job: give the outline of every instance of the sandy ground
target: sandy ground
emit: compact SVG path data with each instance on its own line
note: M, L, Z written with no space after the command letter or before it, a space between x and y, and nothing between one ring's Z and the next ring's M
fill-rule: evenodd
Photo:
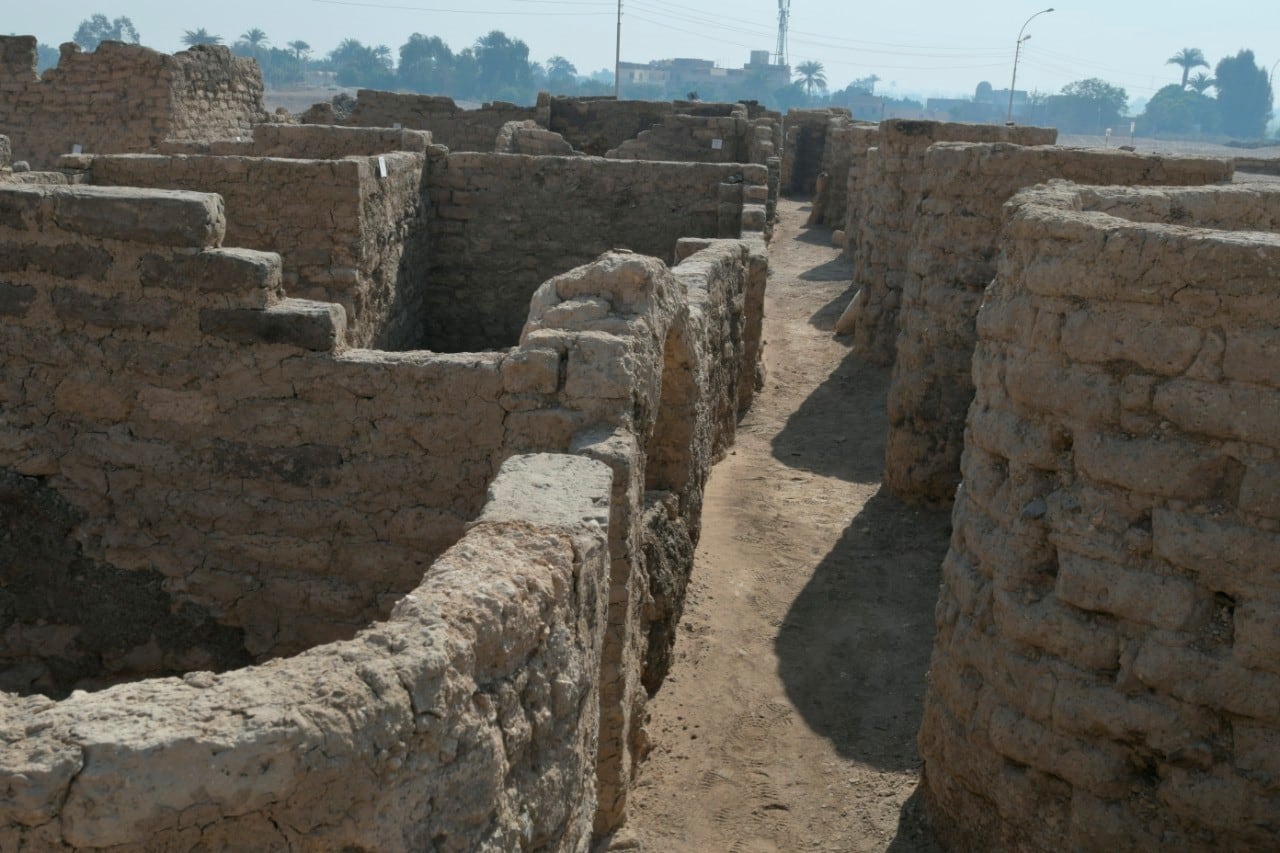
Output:
M706 496L704 525L672 674L650 707L652 749L635 790L629 825L615 841L615 848L651 851L935 851L915 796L920 766L915 744L933 632L933 612L950 515L913 511L881 490L889 370L865 366L829 330L850 296L851 267L830 245L828 229L803 227L810 205L784 200L773 245L765 325L768 384L740 425L734 451L714 469Z
M1137 137L1131 140L1126 131L1122 136L1113 136L1108 140L1104 136L1072 134L1060 134L1058 144L1075 147L1115 147L1132 144L1139 153L1175 154L1237 158L1280 158L1280 142L1256 148L1235 147L1206 141L1186 140L1165 140L1148 137Z

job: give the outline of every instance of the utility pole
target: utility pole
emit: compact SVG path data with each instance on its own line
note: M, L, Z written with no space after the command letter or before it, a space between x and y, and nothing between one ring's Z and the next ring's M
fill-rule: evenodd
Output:
M775 53L775 64L780 66L788 64L787 52L788 44L789 10L790 0L779 0L779 15L778 38Z
M622 28L622 0L618 0L617 7L617 29L615 59L615 89L614 94L615 100L620 100L620 59Z
M1012 114L1018 62L1020 57L1020 50L1023 43L1031 37L1030 35L1023 36L1026 28L1035 17L1055 11L1053 7L1049 7L1034 14L1026 20L1020 29L1016 43L1012 79L1010 84L1008 110L1005 124L1012 124Z

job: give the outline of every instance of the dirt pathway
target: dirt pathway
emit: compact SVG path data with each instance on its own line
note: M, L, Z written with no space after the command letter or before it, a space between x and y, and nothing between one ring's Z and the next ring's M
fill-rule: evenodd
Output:
M933 609L948 527L948 515L913 511L881 491L888 371L863 365L829 330L850 296L851 267L830 245L828 229L803 227L810 205L784 200L773 245L765 321L767 386L741 424L733 453L714 469L706 496L703 532L670 678L650 706L652 750L635 791L630 823L614 847L655 851L933 851L914 796L920 766L915 745L933 628Z

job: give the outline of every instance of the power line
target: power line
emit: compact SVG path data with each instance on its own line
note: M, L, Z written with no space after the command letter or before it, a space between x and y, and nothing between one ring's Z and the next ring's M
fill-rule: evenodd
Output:
M531 16L568 16L579 17L589 15L613 15L611 3L589 2L582 0L524 0L524 2L534 2L561 5L586 6L605 9L606 11L593 12L561 11L523 11L476 9L454 9L368 2L357 0L311 0L319 4L391 10L454 14L468 14L498 16L514 15Z

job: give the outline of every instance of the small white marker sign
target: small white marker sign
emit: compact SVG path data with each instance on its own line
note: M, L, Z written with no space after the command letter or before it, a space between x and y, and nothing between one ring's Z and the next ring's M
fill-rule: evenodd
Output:
M711 146L713 150L723 150L723 139L716 138L711 140Z
M378 160L379 173L380 177L384 179L388 177L388 169L385 157L379 155Z
M76 155L83 154L83 149L81 144L73 144L71 153Z

